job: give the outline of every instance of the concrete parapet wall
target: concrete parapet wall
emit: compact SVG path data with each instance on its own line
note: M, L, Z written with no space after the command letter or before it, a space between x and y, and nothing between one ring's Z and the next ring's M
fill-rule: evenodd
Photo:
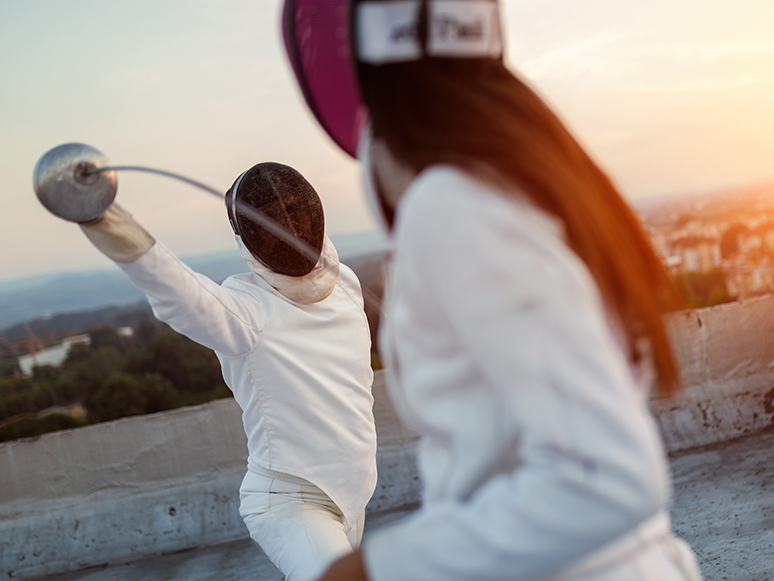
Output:
M208 404L139 417L135 417L0 444L0 518L11 518L15 516L48 511L53 507L116 499L150 489L171 487L186 482L211 479L213 474L244 471L247 455L246 438L242 427L240 409L231 399L212 402Z
M247 532L238 514L238 487L244 474L247 452L239 408L233 400L221 400L204 405L145 416L131 418L0 444L0 563L7 578L42 575L237 538Z
M136 417L0 444L0 575L9 578L33 577L244 538L249 535L240 517L238 489L246 469L247 446L238 405L230 399L162 413ZM377 460L380 479L367 511L375 513L419 502L420 489L414 461L414 434L399 422L385 393L382 375L377 373L373 388L380 445Z
M31 515L9 520L0 520L0 560L5 578L33 577L176 551L203 545L214 544L248 536L247 531L238 513L238 489L243 473L197 482L179 482L167 488L138 490L133 494L95 500L85 498L80 502L67 502L46 512L34 510Z
M766 296L739 302L673 314L667 319L674 348L684 385L683 393L672 399L652 399L651 408L660 427L667 449L671 452L728 440L772 427L774 419L774 296Z

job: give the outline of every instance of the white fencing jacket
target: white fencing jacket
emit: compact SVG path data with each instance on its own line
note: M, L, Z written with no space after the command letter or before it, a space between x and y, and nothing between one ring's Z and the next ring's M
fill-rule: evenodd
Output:
M338 279L330 295L309 305L291 301L254 272L231 276L221 286L183 264L161 244L157 243L135 261L118 265L139 289L145 292L156 317L184 335L216 352L226 381L243 412L243 422L248 441L248 469L255 466L307 480L321 489L337 504L349 525L356 522L376 487L376 438L371 390L373 375L370 365L370 338L359 281L350 268L340 264Z
M363 546L364 561L371 579L542 579L558 573L661 512L668 505L670 494L664 450L646 403L646 391L638 386L594 281L583 262L564 244L562 224L524 199L510 195L451 166L435 166L421 173L405 191L397 209L388 306L379 338L391 397L404 420L422 435L417 454L423 486L423 508L400 525L367 537Z

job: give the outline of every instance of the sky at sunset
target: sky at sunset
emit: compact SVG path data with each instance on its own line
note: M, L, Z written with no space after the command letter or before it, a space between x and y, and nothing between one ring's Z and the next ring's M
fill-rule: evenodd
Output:
M351 232L374 228L360 195L358 166L333 145L308 112L293 81L279 38L280 0L67 0L2 0L0 12L0 282L44 272L108 266L110 262L89 245L77 227L52 217L35 199L30 178L37 159L50 148L73 140L94 145L116 164L145 165L183 173L225 191L240 172L260 161L276 161L295 166L314 184L324 201L329 232ZM509 63L549 101L631 200L645 196L704 191L774 179L774 3L770 0L652 0L643 3L614 0L503 0ZM234 243L221 203L202 193L159 176L119 173L118 199L152 234L181 256L230 248Z

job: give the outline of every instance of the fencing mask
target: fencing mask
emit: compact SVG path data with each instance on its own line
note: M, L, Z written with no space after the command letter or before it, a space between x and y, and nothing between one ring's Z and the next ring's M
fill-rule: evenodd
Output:
M315 190L299 172L288 166L267 161L254 166L240 175L226 194L226 203L229 220L235 234L240 236L244 244L253 256L272 271L289 276L300 277L309 274L318 262L324 243L324 218L322 204ZM289 243L288 236L300 242L300 245ZM277 227L286 232L284 236L277 236ZM268 222L259 218L268 218Z
M330 137L350 156L356 157L358 144L368 117L368 110L362 101L355 63L378 66L419 60L425 58L484 58L503 59L503 49L498 0L285 0L283 15L283 37L286 51L300 88L310 109Z

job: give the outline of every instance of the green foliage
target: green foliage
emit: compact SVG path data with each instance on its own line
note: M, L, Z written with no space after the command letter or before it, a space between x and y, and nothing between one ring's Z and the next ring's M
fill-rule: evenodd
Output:
M140 322L135 330L134 335L140 345L147 345L156 335L159 331L160 324L154 320L145 320Z
M147 373L143 375L134 375L124 372L114 371L101 386L97 391L84 400L90 421L95 422L109 421L123 417L157 412L182 406L182 399L179 393L171 383L158 373Z
M82 343L79 343L71 346L63 363L63 367L66 368L70 365L76 362L88 359L92 350L90 346Z
M24 417L14 422L3 425L0 425L0 442L26 437L32 437L51 432L78 427L85 425L84 421L73 418L68 415L60 413L52 413L39 418L37 417Z
M68 366L64 365L57 384L59 394L65 397L65 401L70 398L83 400L84 405L88 410L92 401L112 372L123 368L123 356L113 347L103 347L90 352L88 358L76 361Z
M5 377L12 376L20 372L18 365L16 356L10 356L1 358L0 359L0 378Z
M31 396L35 410L42 410L55 405L57 401L56 393L52 383L48 381L41 381L40 383L36 384Z
M721 269L717 268L706 272L693 272L681 273L675 276L676 283L683 293L690 308L703 308L733 301L734 297L729 294L726 281L726 273Z
M32 368L33 376L33 382L50 381L55 380L58 375L58 369L50 365L45 365L41 366L36 366Z
M0 396L24 393L25 392L30 392L35 387L32 379L25 377L9 377L7 378L0 379Z
M182 336L168 328L152 338L145 349L136 350L127 357L126 370L135 374L155 372L166 378L182 393L201 393L209 391L223 383L220 366L216 356L212 351Z
M231 393L223 381L219 363L214 353L156 322L148 321L139 325L132 338L121 337L108 327L90 330L92 345L78 344L73 346L60 367L42 366L34 368L32 377L0 377L0 441L29 436L89 423L108 421L127 416L158 412L187 405L196 405L219 398L230 397ZM38 412L50 407L71 404L79 401L87 411L87 420L77 420L59 413L69 420L49 419L57 413L38 418Z
M738 244L739 236L748 232L749 232L748 227L740 223L735 223L726 229L721 236L720 243L720 248L723 259L727 259L736 255L739 251L739 246Z
M95 392L88 395L84 402L90 421L95 422L109 421L122 417L144 414L147 403L147 398L144 393L140 381L133 375L118 371L114 371L99 387Z
M129 341L119 336L115 330L109 327L100 327L93 330L89 333L90 339L90 346L92 350L98 350L104 348L112 348L121 353L125 352L128 346Z
M184 405L182 396L172 383L160 374L156 373L145 373L141 379L141 385L146 401L145 413L153 413L175 408ZM218 397L228 397L230 391L226 386L226 393Z
M76 360L74 363L64 364L55 384L58 402L67 402L80 399L84 396L89 379L89 372L87 362L83 360Z

